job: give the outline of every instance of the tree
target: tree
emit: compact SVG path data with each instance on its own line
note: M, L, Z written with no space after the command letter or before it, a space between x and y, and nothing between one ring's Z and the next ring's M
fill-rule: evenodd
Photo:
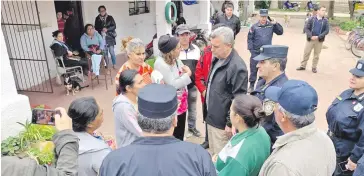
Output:
M353 19L354 17L354 1L350 1L350 0L348 2L349 5L350 19Z
M334 6L335 2L336 1L332 0L329 2L328 17L330 19L334 19Z

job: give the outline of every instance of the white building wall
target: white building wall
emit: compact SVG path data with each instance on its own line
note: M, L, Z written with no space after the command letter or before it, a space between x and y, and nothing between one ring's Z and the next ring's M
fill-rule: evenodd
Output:
M151 41L153 36L156 32L156 26L155 7L156 1L150 1L150 11L149 13L131 16L129 16L129 6L128 1L82 1L83 14L84 22L85 24L89 23L94 24L95 19L98 14L98 6L103 5L107 8L107 13L113 17L116 23L116 30L117 34L115 51L117 55L121 52L120 47L121 49L121 39L126 37L131 36L139 38L146 44Z
M31 111L28 97L17 93L14 79L12 69L10 65L9 58L2 31L0 31L1 51L1 140L3 140L10 136L14 136L18 134L23 128L22 126L16 123L17 122L24 123L27 119L30 120L31 118Z

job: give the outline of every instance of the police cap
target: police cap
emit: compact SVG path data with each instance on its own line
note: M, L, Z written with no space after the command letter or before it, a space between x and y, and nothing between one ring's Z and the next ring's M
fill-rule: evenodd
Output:
M260 16L264 17L267 16L268 16L268 9L260 9Z
M280 58L282 59L287 58L288 50L288 46L278 45L263 45L260 50L260 54L252 59L259 61L265 60L273 58Z
M356 67L350 70L350 74L351 73L356 76L360 77L364 77L364 60L359 60L356 65Z

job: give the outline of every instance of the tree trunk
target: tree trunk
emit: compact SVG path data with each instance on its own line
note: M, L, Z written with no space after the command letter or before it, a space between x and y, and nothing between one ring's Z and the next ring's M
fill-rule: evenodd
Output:
M354 17L354 5L353 1L348 1L349 6L350 18L351 19L355 18Z
M330 19L334 19L334 6L335 2L336 1L332 0L329 2L328 17Z

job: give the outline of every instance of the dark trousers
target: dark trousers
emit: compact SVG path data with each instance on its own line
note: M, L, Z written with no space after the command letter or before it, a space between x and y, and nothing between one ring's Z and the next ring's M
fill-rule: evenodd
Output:
M255 85L255 83L257 79L257 72L258 70L256 66L257 66L258 63L259 62L252 59L258 55L260 54L257 52L253 52L252 54L251 52L250 63L250 72L249 81L251 85Z
M205 128L205 142L209 143L208 142L208 131L207 124L205 120L205 119L207 115L207 111L205 111L204 106L204 104L202 104L203 120L204 118Z
M184 139L185 128L186 120L186 112L177 116L178 121L177 123L177 127L175 127L173 134L174 137L181 140L182 142Z

